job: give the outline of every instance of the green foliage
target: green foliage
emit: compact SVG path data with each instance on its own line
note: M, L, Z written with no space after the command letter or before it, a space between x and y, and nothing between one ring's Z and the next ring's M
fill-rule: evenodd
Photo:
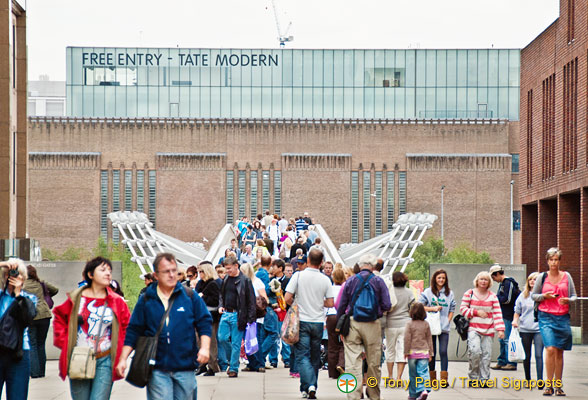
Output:
M493 261L487 252L481 252L479 253L472 249L470 245L466 243L459 243L452 249L448 251L445 247L443 240L432 237L428 237L421 246L418 247L413 256L414 262L409 264L407 271L410 280L423 280L425 288L429 286L429 268L430 264L446 263L463 264L492 264Z
M51 261L86 261L94 257L100 256L115 261L121 261L122 265L122 280L121 285L130 309L132 310L137 301L140 290L144 285L144 281L139 278L141 272L137 264L131 261L131 253L121 244L116 245L112 242L107 242L100 236L95 247L91 252L83 248L69 247L62 253L57 252L49 249L43 249L42 253L44 259Z

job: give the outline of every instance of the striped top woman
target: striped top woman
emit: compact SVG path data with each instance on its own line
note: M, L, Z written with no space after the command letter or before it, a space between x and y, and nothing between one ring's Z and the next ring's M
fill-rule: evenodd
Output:
M492 284L492 280L490 274L485 271L481 271L473 281L474 289L467 290L464 294L461 302L460 311L469 321L468 338L468 347L469 369L468 374L470 379L479 381L480 386L484 386L490 377L490 368L492 345L492 339L496 332L499 338L503 338L505 327L499 302L497 296L489 290Z

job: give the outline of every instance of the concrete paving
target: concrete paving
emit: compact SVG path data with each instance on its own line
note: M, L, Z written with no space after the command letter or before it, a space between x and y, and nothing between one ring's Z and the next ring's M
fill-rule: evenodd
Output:
M289 377L288 371L280 364L279 368L269 370L265 373L241 372L237 379L230 379L223 372L214 377L198 377L198 399L225 399L229 400L260 399L283 400L300 399L299 380ZM498 388L486 389L464 388L460 377L467 377L467 362L449 362L450 379L455 378L454 387L433 391L429 398L434 400L489 399L507 400L512 399L546 399L542 395L542 391L523 389L517 391L513 388L503 387L503 382L523 379L524 375L522 363L516 372L492 371L492 378L497 378ZM564 388L569 399L588 399L588 374L586 368L588 364L588 346L574 346L574 350L565 353ZM69 383L61 381L57 374L57 361L48 361L46 378L30 380L29 399L58 400L69 399ZM344 399L345 395L338 390L335 380L329 379L326 371L320 371L317 399ZM124 381L119 381L114 384L111 399L120 400L146 399L146 390L135 388ZM395 388L384 388L383 382L379 378L382 389L382 399L403 399L408 397L406 390ZM403 378L408 380L408 372L406 368ZM384 367L383 376L388 376ZM535 372L533 363L533 377Z

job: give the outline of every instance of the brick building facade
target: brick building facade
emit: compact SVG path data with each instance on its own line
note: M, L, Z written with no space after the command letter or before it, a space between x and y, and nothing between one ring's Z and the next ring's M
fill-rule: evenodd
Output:
M159 230L185 241L201 241L203 237L213 239L223 225L243 215L254 215L268 209L293 218L308 210L316 222L323 224L336 244L367 239L389 230L401 212L429 212L441 216L441 186L444 185L444 236L448 246L467 241L478 251L488 251L498 262L509 262L510 255L510 180L518 180L518 173L512 173L512 154L518 154L518 123L501 120L378 121L190 120L58 119L30 118L29 123L30 145L30 230L45 248L62 250L70 246L94 247L99 235L118 240L106 218L108 212L114 210L138 210L146 212ZM515 255L520 254L520 231L515 231ZM431 232L440 237L439 220ZM521 210L515 200L514 210Z
M521 154L520 199L522 206L522 262L527 264L528 272L546 269L545 253L549 247L558 246L563 251L562 268L572 273L579 296L587 296L588 268L588 151L587 130L588 90L588 3L574 0L560 0L560 17L526 47L521 52L520 144ZM588 342L587 320L588 316L588 303L579 301L571 307L572 325L583 326L583 342Z

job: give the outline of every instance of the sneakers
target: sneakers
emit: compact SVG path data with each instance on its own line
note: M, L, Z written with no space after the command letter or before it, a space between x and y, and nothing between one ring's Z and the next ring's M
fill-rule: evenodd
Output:
M270 364L272 368L277 368L278 367L277 363L272 363Z
M316 390L315 386L310 386L308 390L308 399L316 399Z
M227 373L229 378L237 378L238 376L237 372L233 371L228 371L228 373Z
M306 398L304 399L308 398L308 393L306 391L302 391L301 394L302 398Z
M426 400L428 396L428 392L426 390L424 391L423 391L417 399L418 400Z
M338 371L340 375L345 373L345 369L341 366L337 366L336 369Z
M300 378L300 377L299 373L290 373L290 376L293 378Z

